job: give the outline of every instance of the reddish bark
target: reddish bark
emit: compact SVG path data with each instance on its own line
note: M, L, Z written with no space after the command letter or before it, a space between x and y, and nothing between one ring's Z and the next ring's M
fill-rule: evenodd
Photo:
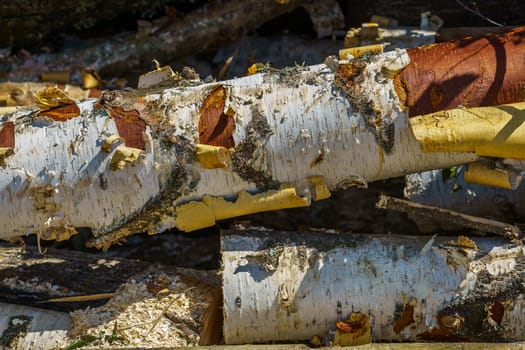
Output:
M144 134L146 127L146 125L144 121L140 119L139 114L136 110L125 111L119 107L112 107L110 110L111 115L114 119L120 137L122 137L125 141L125 146L145 150Z
M199 130L199 143L216 146L221 146L227 148L232 148L235 146L233 136L233 132L235 128L235 123L233 117L233 113L224 113L226 94L225 88L221 85L213 90L203 103L200 109Z
M0 147L14 148L15 144L14 126L14 122L4 122L0 131Z
M525 97L525 27L520 27L502 35L489 35L478 38L471 38L407 50L412 62L396 77L396 85L398 94L408 107L410 116L425 114L441 110L455 108L459 106L471 107L495 105L523 101Z

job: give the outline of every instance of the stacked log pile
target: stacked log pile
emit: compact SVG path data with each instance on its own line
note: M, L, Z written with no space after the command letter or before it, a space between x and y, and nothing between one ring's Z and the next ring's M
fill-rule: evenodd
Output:
M178 70L158 63L218 46L225 36L260 27L267 20L299 8L305 10L318 37L337 36L345 20L337 2L269 1L209 2L179 19L170 7L162 20L147 22L138 32L62 52L10 55L5 50L2 77L13 81L0 84L0 223L0 240L20 241L33 234L38 247L0 247L0 345L15 348L158 346L172 347L223 344L306 342L313 346L360 345L382 341L525 342L522 226L518 222L524 217L521 181L525 156L525 100L525 26L431 45L442 20L423 14L422 28L377 28L373 23L347 33L347 43L359 39L358 47L348 48L318 64L275 67L268 63L253 63L244 77L227 80L202 79L191 67ZM412 201L382 195L376 209L404 212L418 225L420 235L410 236L400 228L381 234L342 232L327 226L323 229L299 228L283 231L250 226L250 220L230 221L244 215L313 206L340 191L407 175L405 194ZM88 234L87 246L107 251L138 233L189 232L220 227L220 273L155 265L93 253L45 249L43 241L66 241ZM122 76L154 59L157 68L139 77L137 88L123 88ZM237 53L230 55L217 74L225 76ZM359 210L359 202L341 205L342 210ZM39 77L50 82L21 82ZM456 234L443 232L451 226Z

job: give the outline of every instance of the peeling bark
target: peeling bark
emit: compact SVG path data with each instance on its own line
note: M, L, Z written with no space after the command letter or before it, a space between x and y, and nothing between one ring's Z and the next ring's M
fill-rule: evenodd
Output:
M375 235L277 232L253 230L223 232L222 247L224 310L224 335L226 344L238 344L256 342L308 340L315 336L322 337L327 344L331 341L330 332L336 329L336 322L347 318L350 313L362 313L370 319L372 341L409 341L422 340L445 341L522 341L524 337L523 311L525 290L522 283L524 271L525 253L522 246L506 246L505 240L476 238L467 241L444 237L439 238Z

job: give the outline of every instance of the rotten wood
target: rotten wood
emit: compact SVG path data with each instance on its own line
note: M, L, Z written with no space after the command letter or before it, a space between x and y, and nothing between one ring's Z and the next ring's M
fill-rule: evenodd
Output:
M59 311L69 311L90 306L100 306L101 302L86 303L82 302L56 303L48 301L54 298L88 295L99 293L113 293L125 282L133 276L154 269L156 265L143 261L108 257L106 254L81 252L49 248L43 256L35 247L27 247L23 248L0 245L0 299L5 302L51 309ZM176 273L200 280L216 287L220 283L210 274L190 269L185 269L162 266L157 266L157 270L169 273Z
M493 233L511 239L521 239L523 235L521 229L517 226L502 222L485 218L464 214L459 212L423 204L413 202L384 195L381 195L380 199L377 205L378 208L394 210L420 217L433 222L473 229L482 234L489 233Z

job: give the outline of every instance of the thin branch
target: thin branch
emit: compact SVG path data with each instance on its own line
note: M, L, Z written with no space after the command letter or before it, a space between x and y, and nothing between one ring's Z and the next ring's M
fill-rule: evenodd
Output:
M500 27L503 27L503 25L485 16L479 11L471 8L467 6L460 0L456 0L457 3L466 10L482 18L490 23Z

